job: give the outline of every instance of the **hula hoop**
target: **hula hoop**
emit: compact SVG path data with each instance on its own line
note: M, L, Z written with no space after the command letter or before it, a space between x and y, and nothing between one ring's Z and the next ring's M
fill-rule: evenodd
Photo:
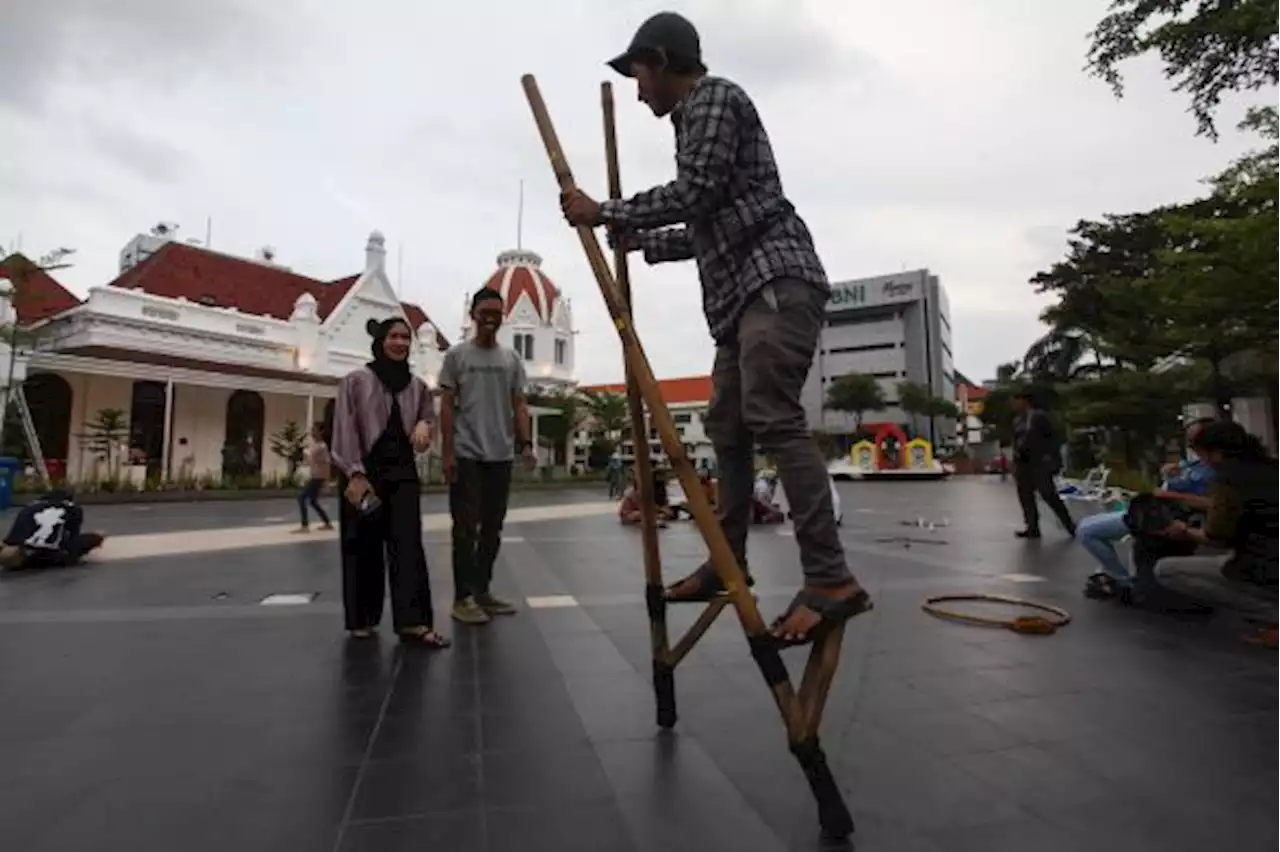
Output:
M922 605L923 611L937 618L977 626L1008 629L1018 633L1037 634L1051 634L1070 623L1072 617L1066 610L1042 603L1000 595L972 594L968 595L941 595L928 598ZM997 603L1028 608L1047 615L1033 615L1004 619L958 612L938 606L939 603L982 602Z

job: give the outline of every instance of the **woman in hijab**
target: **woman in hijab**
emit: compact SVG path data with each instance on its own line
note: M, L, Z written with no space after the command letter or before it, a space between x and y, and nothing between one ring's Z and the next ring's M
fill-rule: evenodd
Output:
M410 372L408 358L412 337L407 323L399 317L378 322L371 319L366 327L372 338L373 361L343 378L338 391L331 453L345 498L340 505L340 531L346 628L355 638L373 637L382 616L385 574L389 575L393 625L402 640L435 649L448 647L450 642L434 630L431 595L421 534L420 489L414 454L428 450L435 416L429 388Z

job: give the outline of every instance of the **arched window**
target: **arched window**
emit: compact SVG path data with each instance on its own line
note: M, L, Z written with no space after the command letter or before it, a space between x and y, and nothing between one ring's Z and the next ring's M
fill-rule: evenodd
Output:
M148 478L159 477L164 450L163 446L165 426L165 407L166 385L158 381L145 380L133 382L129 418L130 439L129 444L131 458L129 463L146 463Z
M226 420L222 468L224 477L247 477L261 474L262 460L264 417L264 405L262 397L258 393L244 390L237 390L229 397L226 409Z
M30 409L34 427L46 461L60 462L64 470L68 455L71 426L73 393L70 385L64 377L55 373L36 373L27 378L22 387ZM6 424L6 436L12 430L15 437L21 436L22 447L27 443L22 432L21 420L17 417L15 408L14 415ZM11 439L6 437L6 444L12 443ZM30 459L30 448L26 454Z

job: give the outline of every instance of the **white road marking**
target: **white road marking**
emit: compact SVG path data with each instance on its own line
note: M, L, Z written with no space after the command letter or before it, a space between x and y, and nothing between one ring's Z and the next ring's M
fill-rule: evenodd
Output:
M998 574L997 578L1011 582L1018 583L1031 583L1046 582L1047 578L1041 576L1023 573Z
M315 599L315 593L284 593L268 595L260 601L260 605L269 606L290 606L310 604Z
M526 598L526 604L532 609L545 609L577 607L579 604L575 597L568 595L555 595L551 596L531 597Z
M337 537L337 532L314 529L308 536L294 534L295 523L129 535L110 536L96 555L95 561L102 562L151 557L226 551L329 540ZM587 502L511 509L505 522L513 524L603 516L616 513L616 506L607 502ZM452 521L448 512L423 515L422 529L426 532L446 532L451 529Z

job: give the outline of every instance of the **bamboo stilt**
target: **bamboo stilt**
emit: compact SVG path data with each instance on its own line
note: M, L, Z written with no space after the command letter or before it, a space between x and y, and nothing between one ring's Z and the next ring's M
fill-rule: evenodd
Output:
M843 840L853 831L853 822L819 744L816 731L839 657L843 628L833 630L812 646L800 697L796 693L788 673L736 559L685 450L630 318L629 303L620 291L592 228L575 228L622 343L627 368L629 398L633 389L648 409L664 449L685 492L695 522L709 549L710 563L722 581L747 636L749 648L775 700L787 731L789 744L814 794L824 838ZM553 171L563 193L577 188L534 76L523 75L522 84ZM612 129L612 94L605 95L606 145L611 154L611 193L619 185L616 163L616 136ZM651 614L656 608L653 598L655 571L660 585L660 568L655 545L652 563L646 550L646 568ZM686 637L680 644L681 657L699 637ZM705 615L699 635L711 624ZM620 259L619 270L626 270L625 259Z
M626 364L627 401L630 413L635 475L641 507L641 532L647 600L650 619L650 637L657 720L659 727L672 728L677 720L674 686L673 664L668 661L670 651L660 558L654 482L644 404L628 360ZM609 193L612 199L622 198L618 158L614 104L611 83L602 82L601 95ZM627 253L623 246L614 250L614 269L618 292L626 317L631 318L632 301Z

